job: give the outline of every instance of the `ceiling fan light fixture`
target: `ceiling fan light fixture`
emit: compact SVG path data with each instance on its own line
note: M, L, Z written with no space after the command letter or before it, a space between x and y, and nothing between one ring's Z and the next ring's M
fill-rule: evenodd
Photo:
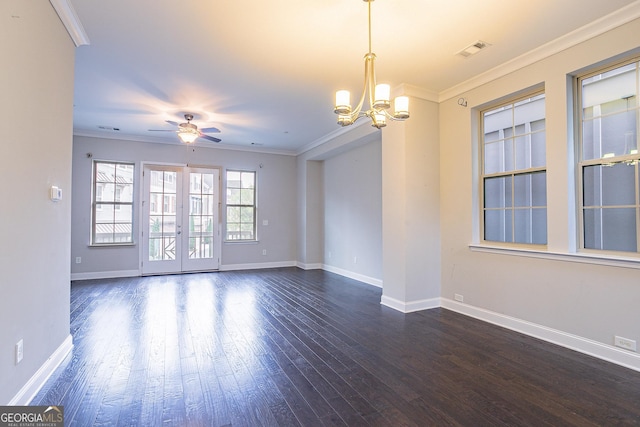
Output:
M182 126L181 126L179 131L178 132L178 136L182 142L188 144L192 143L198 138L199 134L199 132L195 129L190 127Z

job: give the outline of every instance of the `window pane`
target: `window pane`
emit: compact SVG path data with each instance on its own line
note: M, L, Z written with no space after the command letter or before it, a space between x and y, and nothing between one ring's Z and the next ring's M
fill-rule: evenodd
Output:
M532 244L547 244L547 208L542 208L538 209L532 209L532 216L533 220L532 227L533 232L532 237Z
M533 173L516 175L514 181L514 197L515 201L514 205L517 207L542 206L546 206L546 172L537 172Z
M600 208L598 209L585 209L584 214L584 218L585 248L619 251L633 252L637 252L636 229L636 210L632 208Z
M546 190L547 185L546 178L546 172L536 172L531 174L531 178L532 184L531 188L532 192L532 206L542 207L547 205Z
M240 207L227 207L227 222L239 222L240 220Z
M531 136L531 162L530 167L542 167L546 165L546 132L542 131L542 132L533 133Z
M514 224L515 234L515 243L532 244L547 244L547 221L546 208L538 209L532 208L530 209L517 209L514 213L515 220Z
M514 218L515 240L516 243L532 243L532 209L517 209L514 213Z
M230 187L236 188L240 188L240 184L241 180L240 179L241 173L237 171L227 171L227 186Z
M502 208L511 206L511 192L512 194L511 186L512 176L506 176L508 177L485 178L484 198L484 206L487 208Z
M242 186L242 188L254 188L255 177L255 173L251 172L243 172L241 176Z
M240 204L240 193L241 195L240 189L228 189L227 192L227 204Z
M603 166L597 165L583 167L583 202L584 206L609 206L634 205L636 188L635 179L635 169L624 163L618 163L611 166Z
M253 215L254 211L253 207L242 207L241 210L241 222L244 223L253 223Z
M511 208L506 210L486 210L484 215L485 223L484 222L485 228L485 240L489 241L508 242L512 242L512 212Z
M253 205L254 203L254 191L249 189L243 189L241 192L241 204L244 205Z

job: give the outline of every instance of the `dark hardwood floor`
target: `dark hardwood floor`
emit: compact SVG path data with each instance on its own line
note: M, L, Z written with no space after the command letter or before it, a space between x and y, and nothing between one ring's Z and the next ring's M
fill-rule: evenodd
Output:
M552 426L640 425L640 373L442 309L403 314L380 305L381 290L328 272L288 268L243 272L230 272L75 282L71 286L71 327L75 348L30 404L35 405L64 405L66 425L181 426L318 426L323 425L376 426L509 425Z

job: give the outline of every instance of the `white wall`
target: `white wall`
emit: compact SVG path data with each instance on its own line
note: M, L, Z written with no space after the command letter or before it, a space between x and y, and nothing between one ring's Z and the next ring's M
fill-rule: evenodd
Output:
M25 404L35 390L29 387L30 381L44 381L38 373L39 368L52 369L50 357L59 349L70 349L69 320L69 284L71 165L74 45L50 3L45 1L3 0L0 4L0 113L4 124L0 139L0 157L3 161L0 173L3 184L0 188L0 234L4 240L0 250L0 287L4 296L0 301L0 404ZM14 346L21 338L24 343L24 359L16 366L14 358ZM49 189L54 184L63 190L63 201L55 202L49 201Z
M382 282L382 217L381 168L382 154L381 141L377 140L324 160L323 166L324 234L324 269L355 277L369 283L381 286Z
M91 209L91 174L92 160L107 160L135 162L137 178L143 162L165 164L192 164L202 166L220 167L223 174L226 169L250 170L257 172L257 229L258 243L222 243L220 269L266 267L282 265L294 265L296 258L296 229L290 225L295 224L296 202L295 170L297 162L293 156L260 153L194 146L127 141L75 136L73 146L73 187L71 260L72 278L105 277L123 275L135 275L139 270L140 260L139 233L140 215L139 202L140 186L136 182L136 192L134 220L134 238L137 244L129 247L90 247ZM75 264L75 257L81 257L81 264ZM226 192L222 189L222 204ZM263 249L267 249L267 255L262 255ZM263 225L264 220L268 220L268 225ZM86 155L91 152L91 159Z
M480 106L530 87L544 83L546 96L548 227L548 253L570 254L575 247L575 218L571 99L571 81L566 75L638 47L640 30L640 21L637 20L462 94L468 100L468 109L458 105L457 96L440 104L441 219L442 225L442 295L445 306L484 317L510 322L540 332L547 328L550 335L559 342L572 343L583 350L590 348L614 358L618 358L640 370L640 357L611 348L615 334L640 342L640 269L587 263L575 258L556 256L537 258L532 255L517 256L471 250L469 244L477 240L478 207L474 202L478 188L473 171L478 169L477 150L473 150L477 140L475 122ZM466 306L453 302L454 294L463 295Z

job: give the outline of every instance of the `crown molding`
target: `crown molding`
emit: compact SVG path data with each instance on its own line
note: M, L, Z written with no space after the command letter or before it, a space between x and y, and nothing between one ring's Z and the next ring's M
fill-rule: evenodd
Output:
M439 93L420 87L404 83L399 85L397 89L397 93L400 94L422 99L428 101L439 102Z
M125 134L108 133L88 130L74 130L73 137L82 137L109 140L155 143L180 146L185 144L175 141L168 141L163 139L145 136ZM280 149L272 149L255 146L243 146L220 143L211 143L197 141L189 145L194 147L209 148L224 150L243 151L255 153L291 156L295 156L296 152L290 150Z
M50 0L51 5L52 5L62 22L73 41L76 47L90 44L89 39L78 17L69 0Z
M461 83L440 92L438 102L442 102L482 85L530 65L614 29L634 20L640 18L640 0L638 0L608 15L602 17L569 33L502 64Z

